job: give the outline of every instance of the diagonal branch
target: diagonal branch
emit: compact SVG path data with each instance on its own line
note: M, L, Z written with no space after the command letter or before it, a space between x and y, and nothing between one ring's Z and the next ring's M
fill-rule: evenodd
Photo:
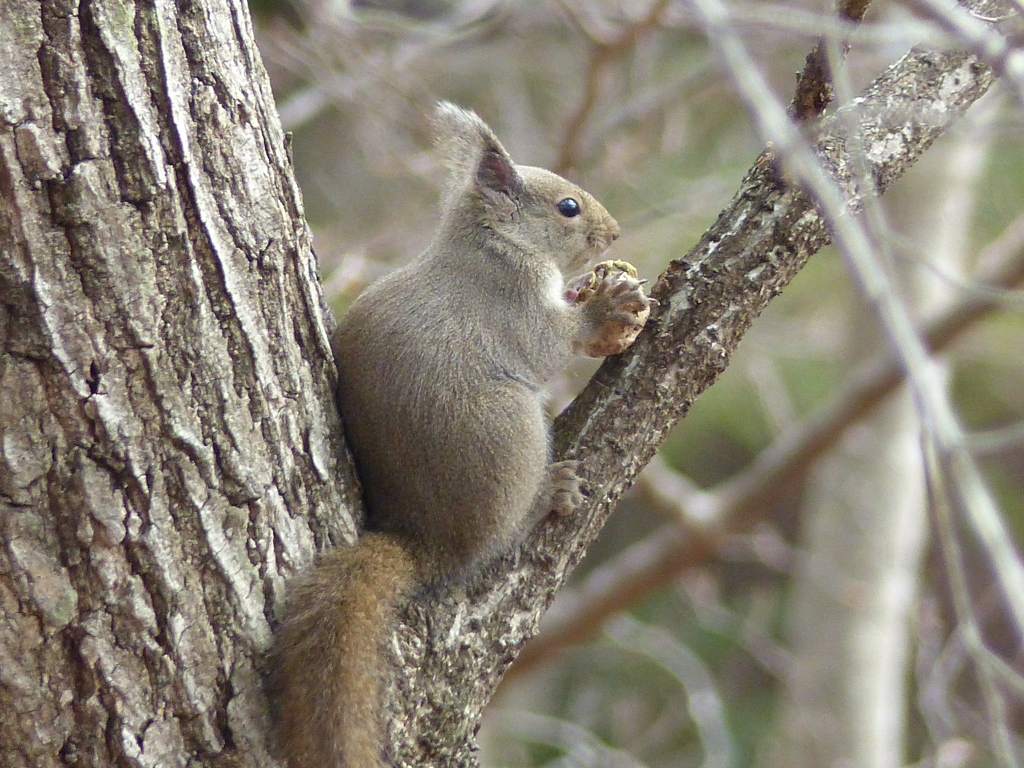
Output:
M748 173L733 201L693 250L671 264L651 292L661 302L658 315L628 354L606 361L582 393L556 422L554 440L557 457L581 459L592 490L592 503L572 519L553 520L536 530L524 548L501 562L466 594L410 605L394 647L398 670L391 735L399 763L474 765L473 737L482 709L520 648L536 631L540 617L598 533L614 505L698 395L718 377L748 326L816 250L829 242L828 227L806 194L781 182L771 156L765 152ZM865 196L878 194L900 175L993 83L993 72L971 55L952 52L915 52L904 57L873 83L858 100L821 124L816 148L827 171L844 192L851 208L857 210ZM871 179L857 179L848 146L850 125L857 126L856 146L862 147Z
M589 577L576 591L567 611L522 651L512 671L518 675L536 667L561 649L589 638L613 615L641 601L689 569L708 561L731 535L752 530L802 478L814 459L837 443L846 429L882 403L904 380L900 364L893 355L869 364L852 377L850 383L812 416L779 437L746 471L712 492L700 494L709 501L712 526L705 528L670 526L633 545ZM970 328L1002 306L1002 292L1024 285L1024 217L1020 217L1009 232L1018 247L978 279L979 288L934 318L922 332L931 353L941 352Z

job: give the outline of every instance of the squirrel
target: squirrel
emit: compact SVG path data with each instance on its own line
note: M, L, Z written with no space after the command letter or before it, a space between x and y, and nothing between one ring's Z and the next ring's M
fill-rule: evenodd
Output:
M367 509L366 530L355 545L334 547L292 587L278 633L272 682L280 746L291 768L379 768L383 763L381 681L389 671L384 643L393 631L397 606L417 592L464 580L487 562L514 547L541 518L574 510L583 500L577 461L551 462L543 386L576 353L607 355L632 341L645 321L651 303L625 262L605 262L603 272L566 284L563 275L599 257L619 235L619 224L591 194L548 170L516 165L488 126L475 113L441 101L432 117L436 141L448 172L436 234L421 258L375 282L353 303L331 338L339 373L337 399ZM603 343L609 335L628 338L619 345ZM604 279L609 268L618 279Z

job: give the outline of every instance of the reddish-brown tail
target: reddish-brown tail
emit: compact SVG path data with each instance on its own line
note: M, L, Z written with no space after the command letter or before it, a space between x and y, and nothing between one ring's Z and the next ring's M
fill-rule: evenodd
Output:
M414 584L414 564L409 554L392 536L368 533L353 547L340 546L326 553L310 574L291 588L287 613L278 632L272 684L280 745L290 768L381 768L382 701L381 681L385 674L383 644L393 629L395 606Z

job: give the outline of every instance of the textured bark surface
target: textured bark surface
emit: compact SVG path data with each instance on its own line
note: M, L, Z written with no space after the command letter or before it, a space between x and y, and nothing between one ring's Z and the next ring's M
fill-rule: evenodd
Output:
M4 0L0 6L0 605L0 764L6 766L268 766L267 713L259 675L285 576L310 564L315 546L352 538L354 482L343 452L323 307L299 197L242 0ZM585 459L595 501L572 519L550 524L463 593L409 606L392 648L399 665L389 703L396 760L407 765L474 765L474 729L494 687L620 496L694 398L715 379L750 322L827 238L826 228L805 195L780 185L774 164L764 156L716 225L655 286L662 311L631 353L608 363L558 425L558 451ZM991 82L989 70L960 54L916 54L897 64L851 110L879 188L898 176ZM823 152L854 201L860 195L845 148L843 121L831 121Z
M259 678L263 652L271 640L270 611L287 569L308 564L317 538L342 539L340 511L352 509L345 491L339 420L330 395L334 377L311 246L265 74L257 56L244 1L164 2L5 0L0 5L0 539L0 762L6 768L57 766L270 765L265 744L267 714Z

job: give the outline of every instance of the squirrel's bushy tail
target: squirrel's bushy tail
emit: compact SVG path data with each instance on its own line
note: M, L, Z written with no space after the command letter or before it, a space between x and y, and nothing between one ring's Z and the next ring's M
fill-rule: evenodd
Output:
M291 590L287 612L278 633L271 687L282 752L289 757L289 768L378 768L381 764L381 681L386 671L383 645L393 626L395 606L414 584L414 563L408 552L391 535L368 533L354 547L340 546L326 553L316 567Z

